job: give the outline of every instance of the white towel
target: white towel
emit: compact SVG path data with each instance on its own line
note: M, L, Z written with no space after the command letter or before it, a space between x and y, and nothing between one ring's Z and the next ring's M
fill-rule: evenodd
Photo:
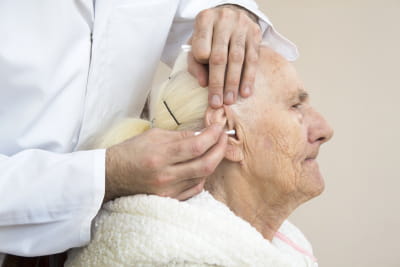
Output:
M287 266L317 266L310 258L303 254L278 241L269 242L250 224L234 214L227 206L216 200L207 192L203 192L187 201L181 202L170 198L142 195L121 198L105 204L95 221L93 239L87 247L73 250L69 255L66 267L93 266L183 266L261 266L265 267L270 266L276 267ZM311 250L310 244L295 226L286 221L279 231L306 249Z

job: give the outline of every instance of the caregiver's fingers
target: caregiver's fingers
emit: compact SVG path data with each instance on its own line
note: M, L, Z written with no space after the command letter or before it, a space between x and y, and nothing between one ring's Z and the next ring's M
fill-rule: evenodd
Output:
M231 32L230 27L226 27L224 22L224 24L217 24L213 38L212 49L210 56L209 63L209 79L208 84L209 88L209 103L213 108L217 108L221 106L223 102L223 96L225 77L228 60L228 55L229 43Z
M193 178L206 177L212 174L221 161L224 159L226 153L227 143L227 136L228 135L224 134L219 137L218 143L205 153L205 154L190 161L177 164L171 167L176 175L177 181L181 181L185 178Z
M156 191L153 193L159 196L175 198L178 199L178 195L179 196L184 192L189 190L203 182L206 179L203 177L199 178L193 178L181 180L177 183L173 184L172 183L167 186Z
M259 61L259 50L261 39L261 29L257 26L249 30L248 34L247 32L248 37L246 41L246 54L244 58L244 65L242 71L240 86L240 94L242 97L246 97L250 96L253 90Z
M213 125L204 130L199 136L195 136L193 131L170 131L154 128L123 142L110 147L106 151L106 192L104 200L107 201L117 197L141 193L156 194L168 196L172 196L185 190L180 184L184 185L186 180L206 175L199 175L201 166L194 168L189 163L194 160L202 160L209 162L209 157L216 153L215 151L221 150L218 140L223 133L223 125ZM182 162L188 162L187 168L175 168Z
M217 145L215 146L202 157L197 159L190 162L178 164L173 172L177 175L183 178L176 181L178 181L174 186L170 186L168 192L161 194L163 196L169 196L175 198L179 200L185 200L199 193L203 190L204 185L206 181L206 176L211 175L224 157L226 148L227 140L227 135L222 135ZM199 177L197 178L185 179L182 177Z
M209 149L217 144L219 140L221 135L224 134L223 131L224 126L217 124L213 124L202 131L202 133L196 136L190 131L183 131L176 133L182 137L178 140L167 144L163 152L164 155L167 155L168 164L175 164L192 160L196 158L199 158L209 150ZM193 179L193 176L189 177Z
M215 10L211 9L207 9L199 13L196 17L193 34L189 41L192 46L192 53L195 60L199 63L204 64L208 64L211 52L211 48L213 36L213 32L214 22L216 18L216 14Z
M192 53L190 51L188 54L188 71L197 79L200 86L205 88L208 84L208 65L203 64L196 61Z
M187 189L182 192L175 197L177 199L183 201L188 199L198 194L203 190L206 179L204 178L199 178L195 180L193 180L193 182L194 184Z
M236 102L240 84L243 64L245 56L246 44L246 37L247 33L245 28L243 27L235 32L234 32L231 38L229 48L228 63L228 67L226 72L226 76L224 88L224 104L233 104Z
M238 6L228 4L203 11L196 18L194 37L196 37L191 39L193 58L196 63L209 64L208 81L209 96L208 100L211 107L216 108L220 107L223 103L228 104L232 104L236 101L239 90L244 97L249 96L254 83L249 75L242 77L245 62L243 58L247 56L246 51L247 44L259 44L260 41L256 42L253 40L258 40L261 33L256 17L248 11ZM189 67L190 71L199 81L201 85L205 84L203 79L208 75L197 65L189 62ZM254 59L251 59L247 64L250 70L257 66L253 63ZM258 28L258 32L254 32L254 28Z

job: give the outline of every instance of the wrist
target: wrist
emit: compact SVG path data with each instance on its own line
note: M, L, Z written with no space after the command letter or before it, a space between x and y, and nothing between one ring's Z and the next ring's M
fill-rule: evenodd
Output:
M233 4L224 4L217 7L226 7L234 9L238 9L244 11L249 18L255 23L258 25L259 25L258 16L251 12L245 8L239 5Z
M116 190L116 182L115 184L116 176L116 166L115 166L117 161L116 158L116 152L114 147L111 147L106 149L106 160L105 173L106 171L105 179L105 191L104 202L111 200L117 197Z

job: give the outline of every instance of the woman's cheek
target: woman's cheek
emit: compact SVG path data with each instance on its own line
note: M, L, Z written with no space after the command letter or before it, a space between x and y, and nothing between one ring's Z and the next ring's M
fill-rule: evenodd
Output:
M304 126L298 119L293 117L293 113L288 116L277 116L281 120L277 122L276 127L277 130L274 139L278 150L288 158L292 160L298 159L300 154L304 153L304 147L307 140L305 132Z
M303 118L304 116L302 112L300 111L295 111L294 117L295 116L297 121L299 124L303 124L303 120L304 120Z

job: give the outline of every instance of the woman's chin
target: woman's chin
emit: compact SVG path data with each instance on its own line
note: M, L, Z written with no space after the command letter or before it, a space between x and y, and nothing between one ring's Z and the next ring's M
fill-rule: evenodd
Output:
M318 162L314 159L309 159L304 161L303 165L304 177L306 177L306 187L307 187L306 191L309 195L311 199L319 195L323 192L325 187L325 183L322 175L319 169L319 167Z

